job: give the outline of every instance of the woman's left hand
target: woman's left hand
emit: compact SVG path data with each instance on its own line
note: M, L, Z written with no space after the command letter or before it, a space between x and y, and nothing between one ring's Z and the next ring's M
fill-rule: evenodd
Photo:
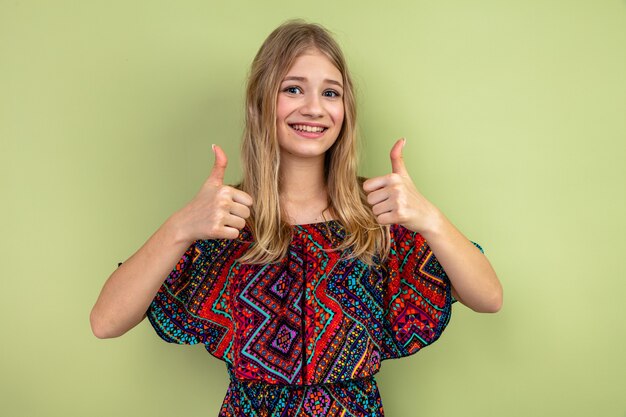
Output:
M399 224L410 230L423 234L436 227L441 218L441 214L437 207L431 203L417 190L406 169L402 156L402 149L406 141L403 137L395 143L391 150L390 155L392 170L390 174L369 179L363 183L363 188L367 195L367 199L379 224L384 225Z
M363 187L378 223L383 225L399 224L423 236L449 277L452 285L452 294L457 300L478 312L497 312L502 306L502 287L495 272L486 257L457 229L447 220L443 214L416 189L405 167L402 157L402 150L405 140L400 138L394 145L390 153L392 169L392 173L365 181Z

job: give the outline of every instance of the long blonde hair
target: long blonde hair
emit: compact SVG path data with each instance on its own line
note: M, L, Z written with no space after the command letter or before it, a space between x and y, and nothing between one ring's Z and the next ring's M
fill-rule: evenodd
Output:
M248 223L251 229L255 243L240 261L248 263L273 263L285 256L291 239L293 226L287 223L280 204L279 185L280 152L276 131L276 104L280 84L296 58L313 48L326 55L343 75L343 100L345 116L338 138L325 155L325 177L328 193L330 211L344 227L347 237L334 249L341 251L348 249L345 256L358 258L371 265L374 255L386 256L389 250L389 228L378 224L366 200L366 196L361 186L362 180L357 177L356 102L353 85L341 49L326 29L318 25L295 20L286 22L274 30L264 42L253 61L248 81L246 96L246 114L241 156L243 171L241 189L252 196L254 201Z

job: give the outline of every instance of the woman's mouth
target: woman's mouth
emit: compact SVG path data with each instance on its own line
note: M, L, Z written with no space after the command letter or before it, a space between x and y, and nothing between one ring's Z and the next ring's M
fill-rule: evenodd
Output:
M321 126L314 126L298 124L291 124L290 127L298 132L315 133L323 133L328 128Z
M315 126L300 124L290 124L291 129L293 129L298 136L310 139L314 139L319 138L324 135L324 134L328 128L323 126Z

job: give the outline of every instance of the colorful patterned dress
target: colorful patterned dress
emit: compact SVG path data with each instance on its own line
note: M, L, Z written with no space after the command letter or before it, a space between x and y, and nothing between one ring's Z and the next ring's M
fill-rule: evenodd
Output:
M391 226L391 250L388 259L371 267L355 259L342 259L341 253L324 250L334 248L346 235L338 220L329 222L295 226L288 254L279 263L260 265L241 264L236 261L249 248L252 237L248 228L244 228L237 240L197 240L187 251L160 288L148 310L148 318L158 335L168 342L183 344L202 343L211 354L226 363L231 382L219 414L223 417L262 417L331 416L383 417L382 404L373 374L377 373L382 360L407 356L434 342L440 335L450 319L452 299L449 280L422 236L397 225Z

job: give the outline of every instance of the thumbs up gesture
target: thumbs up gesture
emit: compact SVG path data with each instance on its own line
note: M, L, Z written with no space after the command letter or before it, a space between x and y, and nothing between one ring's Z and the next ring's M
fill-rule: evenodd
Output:
M240 230L244 228L246 219L250 216L250 211L253 201L250 195L242 191L223 184L224 175L227 165L227 158L223 150L218 145L213 145L215 160L214 165L210 174L195 197L184 207L175 214L177 220L179 232L182 238L190 242L202 239L234 239L238 237Z
M396 141L390 153L392 172L386 175L369 179L363 183L363 188L367 195L367 201L371 206L378 223L382 225L399 224L415 232L421 233L432 228L439 217L439 210L422 195L415 187L406 169L402 156L402 149L405 143L405 138Z

